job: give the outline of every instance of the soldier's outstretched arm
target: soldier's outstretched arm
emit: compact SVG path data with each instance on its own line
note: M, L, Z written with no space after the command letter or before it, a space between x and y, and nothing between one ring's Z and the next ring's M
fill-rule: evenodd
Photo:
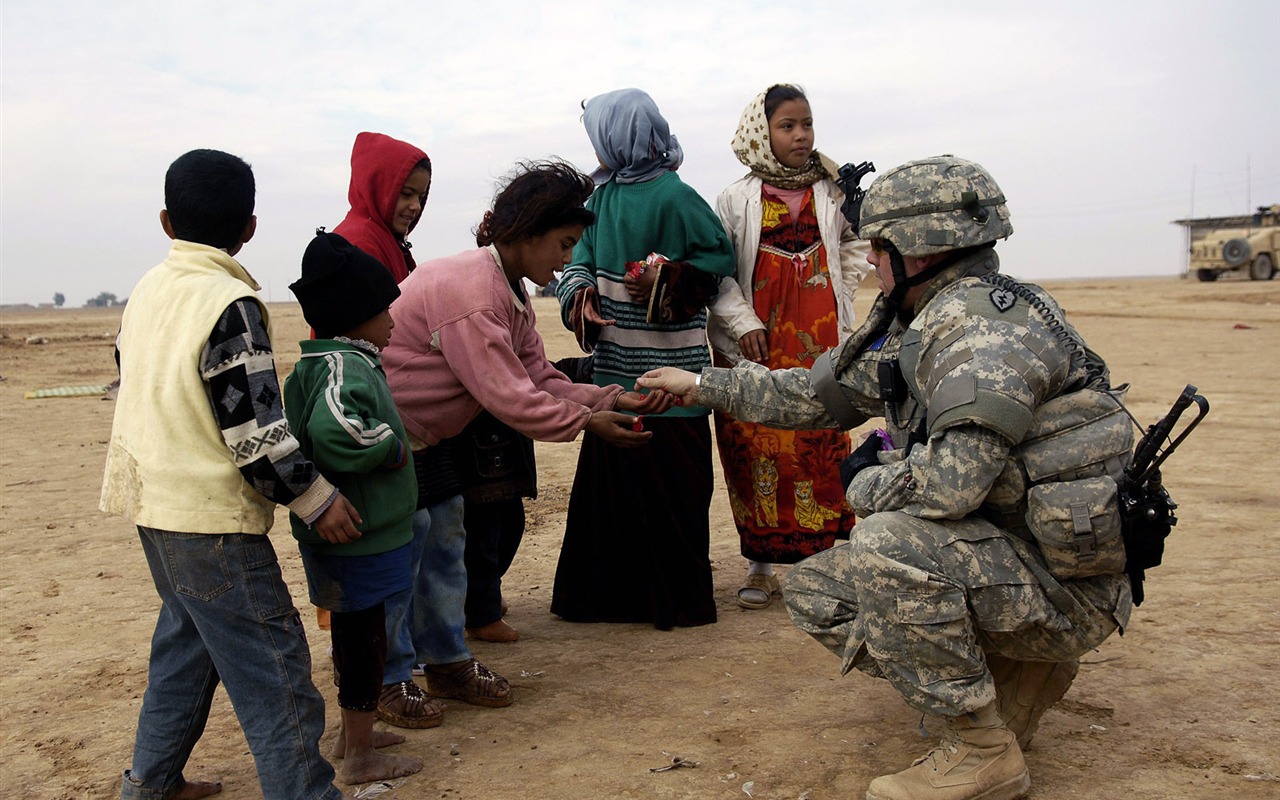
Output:
M744 360L732 369L712 369L703 373L696 396L699 403L723 410L738 419L784 429L837 429L852 427L839 421L819 398L814 388L813 371L803 368L772 370ZM838 378L839 388L852 408L855 419L844 419L855 426L884 413L874 366L856 360Z

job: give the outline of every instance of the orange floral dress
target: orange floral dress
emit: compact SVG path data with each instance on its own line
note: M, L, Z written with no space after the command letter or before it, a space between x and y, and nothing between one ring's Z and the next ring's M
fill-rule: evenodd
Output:
M845 539L854 519L846 503L838 466L851 449L847 432L830 430L788 431L740 421L716 411L714 417L717 442L735 524L740 535L742 555L752 561L791 564L832 546L838 535ZM762 191L762 231L753 279L753 309L767 327L768 357L766 364L770 369L810 367L817 356L839 343L836 303L813 203L813 189L807 189L794 219L787 203L765 186Z

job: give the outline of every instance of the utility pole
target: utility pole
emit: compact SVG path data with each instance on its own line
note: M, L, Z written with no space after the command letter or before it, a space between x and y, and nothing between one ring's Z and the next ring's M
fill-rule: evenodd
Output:
M1192 226L1191 222L1194 218L1194 200L1195 194L1196 172L1197 166L1193 163L1188 219L1188 223L1185 227L1184 246L1184 264L1181 277L1185 279L1189 277L1190 273L1190 264L1192 233Z
M1251 154L1247 154L1246 159L1246 197L1247 201L1245 213L1250 215L1254 210L1251 198Z

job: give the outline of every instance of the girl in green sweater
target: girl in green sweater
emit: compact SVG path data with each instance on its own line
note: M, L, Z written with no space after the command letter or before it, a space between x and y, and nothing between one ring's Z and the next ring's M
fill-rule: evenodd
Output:
M707 203L675 173L684 155L652 98L639 89L622 89L593 98L585 104L584 123L601 168L594 176L597 187L587 206L598 218L578 244L558 289L563 321L594 356L594 382L599 385L619 384L629 391L640 374L660 366L677 366L697 373L710 364L706 335L706 304L714 297L720 278L734 273L734 251L719 220ZM611 447L589 433L583 441L553 593L552 612L570 621L650 622L661 630L716 621L709 556L709 506L712 493L711 436L706 407L675 407L641 422L655 434L649 446L628 450Z

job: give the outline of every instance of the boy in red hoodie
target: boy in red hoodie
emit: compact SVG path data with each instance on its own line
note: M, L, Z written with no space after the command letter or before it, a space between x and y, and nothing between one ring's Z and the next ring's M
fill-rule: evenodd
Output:
M379 133L363 132L357 135L351 154L352 171L348 197L351 208L344 219L333 231L355 246L378 259L392 274L397 284L404 280L415 266L406 237L417 224L428 194L431 180L431 162L425 152L413 145Z

